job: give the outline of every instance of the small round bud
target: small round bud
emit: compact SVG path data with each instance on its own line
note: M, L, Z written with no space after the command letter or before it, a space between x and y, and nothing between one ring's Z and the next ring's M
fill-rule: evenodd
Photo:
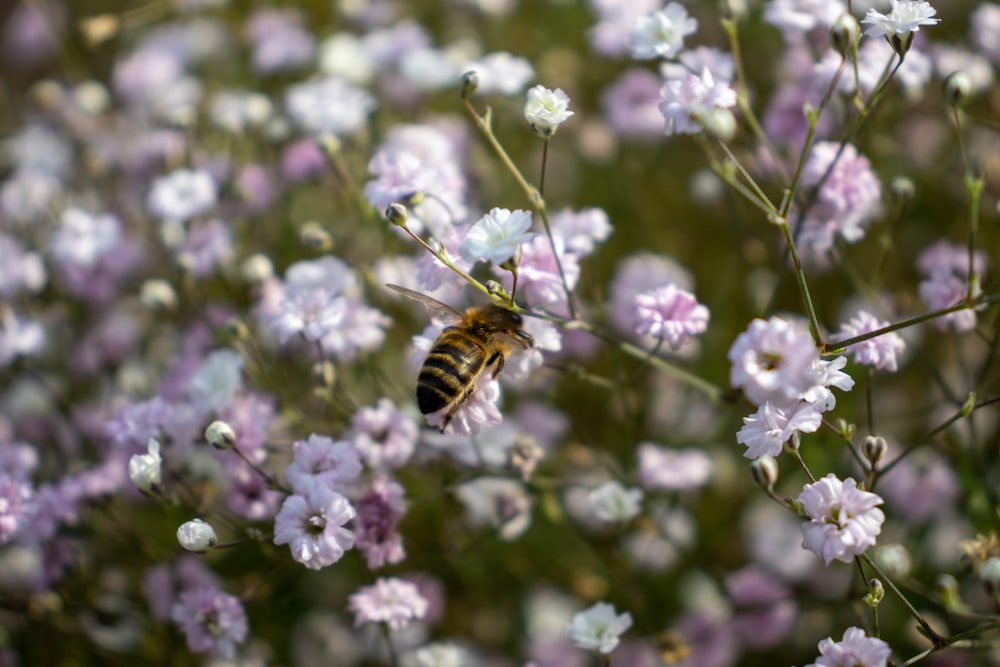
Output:
M1000 558L992 557L987 560L982 566L979 573L980 579L984 585L988 593L995 596L1000 594Z
M963 607L958 581L953 575L947 574L940 574L935 581L935 588L941 595L941 602L945 609L957 609Z
M837 430L841 437L848 441L852 439L856 432L856 425L841 418L836 421Z
M869 591L863 598L865 604L873 608L877 607L884 597L884 586L880 580L876 578L869 579L868 586Z
M177 540L185 550L202 553L214 547L218 542L216 534L213 527L200 519L195 519L182 524L177 531Z
M307 248L320 252L324 252L333 248L333 241L328 231L324 229L320 223L315 221L310 221L305 223L300 227L299 232L300 243Z
M853 50L859 41L861 33L859 24L857 20L853 15L845 13L838 18L830 28L830 34L832 45L838 53L845 56Z
M260 253L257 253L245 259L241 266L241 275L246 282L253 284L257 284L261 283L274 275L274 267L272 262L268 256Z
M891 577L895 578L906 577L912 572L912 559L908 550L903 545L897 544L890 544L879 547L875 550L874 557L875 561L884 572Z
M80 23L80 30L88 46L92 48L100 45L116 37L119 32L121 25L119 18L113 14L106 13L83 19Z
M772 490L779 477L779 468L777 462L772 456L766 455L759 457L751 462L750 466L751 474L755 482L763 488L768 490Z
M230 317L225 321L224 328L231 340L246 340L249 336L249 330L245 323L236 316Z
M216 420L211 423L206 429L205 434L205 438L211 445L217 449L227 449L235 447L236 443L236 435L231 425L224 421Z
M331 160L339 156L342 151L342 143L340 139L334 135L326 134L318 138L318 145L326 157Z
M461 78L461 95L462 99L467 99L476 93L480 85L480 79L478 73L474 71L464 72Z
M893 179L890 186L890 190L893 197L899 204L907 204L912 200L915 194L915 183L909 178L900 176Z
M504 296L506 292L502 285L499 281L495 280L489 280L484 284L488 292L492 295L500 296Z
M161 483L161 472L162 458L160 454L160 443L154 438L150 438L148 442L148 453L133 455L130 459L128 467L129 478L138 489L145 493L153 493L157 492Z
M727 142L731 141L735 134L737 127L735 116L729 109L719 108L713 108L705 117L700 119L707 133L723 142Z
M332 361L323 361L315 363L312 367L312 375L319 384L324 387L333 387L336 380L336 368Z
M948 104L956 109L965 106L971 96L972 84L968 75L961 71L956 71L947 76L943 85L944 97Z
M91 115L98 115L107 111L111 104L111 97L106 87L98 81L94 80L88 80L79 84L73 89L72 94L76 105L83 111Z
M884 437L870 435L865 437L861 447L862 452L865 457L873 468L877 465L886 454L888 446Z
M393 203L389 204L385 212L386 219L392 224L401 227L406 227L407 219L408 216L406 207L399 203Z
M151 279L144 282L140 290L140 300L142 304L151 310L156 311L171 311L177 306L177 296L171 284L162 279Z

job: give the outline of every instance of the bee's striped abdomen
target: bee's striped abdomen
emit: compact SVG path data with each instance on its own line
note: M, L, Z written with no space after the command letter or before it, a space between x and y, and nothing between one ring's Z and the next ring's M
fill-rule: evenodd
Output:
M447 330L441 334L428 354L418 377L417 386L417 399L419 408L423 414L433 413L467 396L482 370L485 358L484 351L480 343L467 335L455 330Z

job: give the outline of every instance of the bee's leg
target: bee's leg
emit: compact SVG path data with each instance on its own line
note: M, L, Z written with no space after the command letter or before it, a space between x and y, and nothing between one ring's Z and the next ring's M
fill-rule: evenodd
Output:
M497 364L492 373L492 378L496 378L504 367L506 358L501 352L496 352L487 360L486 367Z

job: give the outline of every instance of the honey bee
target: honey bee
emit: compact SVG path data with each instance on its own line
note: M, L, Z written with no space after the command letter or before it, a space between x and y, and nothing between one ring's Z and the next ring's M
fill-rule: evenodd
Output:
M471 397L480 376L490 368L494 379L501 372L509 355L533 346L533 337L521 328L523 321L519 314L496 305L474 306L462 312L423 294L392 284L386 284L389 288L421 303L433 314L447 325L431 346L418 376L416 394L419 410L425 415L446 410L439 430L443 432L463 403Z

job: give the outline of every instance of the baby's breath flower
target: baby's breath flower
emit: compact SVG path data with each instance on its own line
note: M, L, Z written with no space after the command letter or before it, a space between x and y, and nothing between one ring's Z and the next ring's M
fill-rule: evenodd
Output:
M537 85L527 91L527 99L524 109L524 115L534 133L541 137L547 138L552 136L561 124L574 114L569 108L569 97L560 89L551 90L541 85Z
M148 442L148 453L133 455L129 461L128 470L129 477L139 490L148 493L157 488L161 482L161 470L162 458L160 454L160 444L156 439L150 438Z
M178 541L183 548L190 551L199 552L204 552L214 547L217 543L217 537L213 527L199 518L183 523L178 529L177 534Z
M698 24L697 20L689 16L684 6L676 2L670 2L661 10L642 15L636 18L629 37L633 57L637 59L671 58L677 55L683 47L683 39L697 30Z
M470 260L482 259L497 265L502 264L514 256L522 244L528 242L538 234L528 231L532 224L531 212L524 210L511 210L493 207L490 212L473 225L461 246L462 253Z
M603 602L599 602L587 609L574 615L569 626L567 633L571 641L578 647L604 654L610 654L618 645L620 637L632 626L632 616L627 612L618 615L613 605Z
M929 26L937 24L941 19L933 18L937 12L928 2L920 0L890 0L891 6L889 14L883 14L873 9L868 11L861 23L868 24L864 34L871 36L884 36L899 56L903 58L913 42L913 33L919 31L920 26Z

